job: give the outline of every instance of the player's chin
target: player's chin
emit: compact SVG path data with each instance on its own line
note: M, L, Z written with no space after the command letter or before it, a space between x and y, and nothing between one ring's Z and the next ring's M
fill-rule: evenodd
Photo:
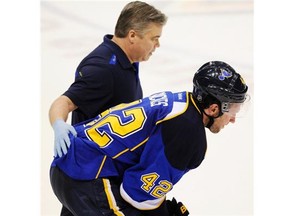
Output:
M221 128L211 127L210 126L210 131L215 134L219 133L221 130Z

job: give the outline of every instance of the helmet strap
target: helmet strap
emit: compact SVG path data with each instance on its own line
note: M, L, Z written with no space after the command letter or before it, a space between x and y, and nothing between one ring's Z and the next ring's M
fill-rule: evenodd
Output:
M213 124L214 123L214 119L215 119L223 115L224 114L220 111L218 116L216 117L208 116L210 115L206 114L206 113L203 109L203 113L209 118L209 122L208 123L205 127L210 129L210 128Z
M214 121L214 118L210 116L207 117L209 117L209 121L207 125L206 124L206 128L208 128L211 129L209 128L213 125Z

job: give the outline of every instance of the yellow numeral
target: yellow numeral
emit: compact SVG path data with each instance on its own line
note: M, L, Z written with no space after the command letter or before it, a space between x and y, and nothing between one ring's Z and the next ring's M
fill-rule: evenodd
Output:
M116 135L122 138L130 135L140 130L143 126L146 120L146 116L143 108L141 107L137 107L129 110L124 110L123 112L124 120L125 118L129 118L131 119L127 122L123 123L120 116L113 114L108 115L104 118L99 121L90 128L86 130L86 133L90 140L94 141L98 145L103 148L109 145L113 140L113 138L105 131L101 131L101 126L107 125L111 133Z
M141 188L145 190L147 192L149 192L150 191L153 186L154 188L155 182L159 177L160 176L156 173L150 173L142 176L141 177L141 181L144 183Z
M155 183L159 176L157 173L148 173L150 174L143 175L141 176L141 180L143 183L144 184L140 187L149 194L149 191L151 195L157 198L161 198L162 197L168 192L171 190L173 185L169 181L165 180L160 181L158 185L155 186ZM153 189L152 191L150 190Z
M162 197L168 192L172 189L172 184L169 182L165 180L161 181L160 181L158 186L155 187L151 193L151 195L153 195L155 197L160 198Z

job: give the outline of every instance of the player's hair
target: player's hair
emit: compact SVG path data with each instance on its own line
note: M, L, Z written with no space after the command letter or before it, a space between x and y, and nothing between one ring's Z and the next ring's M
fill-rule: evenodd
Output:
M138 1L134 1L129 3L125 6L121 12L115 27L115 31L114 33L116 37L123 38L127 36L128 32L132 29L139 33L141 37L145 34L145 30L147 30L147 26L151 23L157 24L161 26L165 25L167 21L167 16L157 9L150 5L144 2Z
M211 95L207 95L207 96L203 98L201 102L197 101L200 103L198 104L203 110L210 107L210 105L214 104L218 104L219 107L221 107L221 102L217 99Z

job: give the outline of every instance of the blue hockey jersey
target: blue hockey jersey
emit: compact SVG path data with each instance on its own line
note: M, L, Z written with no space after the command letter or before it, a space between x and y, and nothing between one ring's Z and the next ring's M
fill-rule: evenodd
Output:
M165 196L181 178L186 172L199 166L204 158L207 146L206 139L205 128L202 121L202 115L189 92L180 92L176 93L168 92L160 92L149 97L126 104L121 104L110 109L102 113L93 119L74 125L77 132L77 137L70 136L71 144L67 154L61 158L57 157L52 161L52 166L57 166L65 173L72 178L78 180L91 180L97 178L119 177L122 181L120 191L123 198L135 207L144 210L157 208L165 198Z

